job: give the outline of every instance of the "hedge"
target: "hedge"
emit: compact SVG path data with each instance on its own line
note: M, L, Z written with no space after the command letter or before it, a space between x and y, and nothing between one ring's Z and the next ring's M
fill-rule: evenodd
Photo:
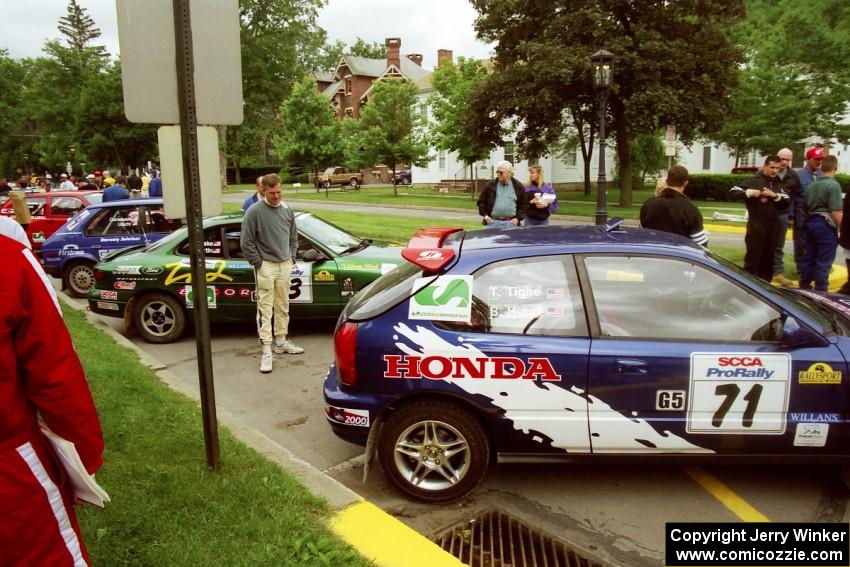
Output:
M731 201L729 191L734 186L742 182L751 177L749 174L695 174L689 176L689 183L685 191L686 195L693 200ZM842 174L838 174L835 179L841 184L843 193L850 191L850 175Z

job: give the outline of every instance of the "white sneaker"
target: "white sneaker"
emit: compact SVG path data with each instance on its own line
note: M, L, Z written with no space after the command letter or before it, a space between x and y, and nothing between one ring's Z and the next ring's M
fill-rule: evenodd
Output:
M287 339L282 342L275 342L274 347L274 352L278 354L300 354L304 352L304 348L298 346L294 344L294 343Z
M259 368L260 372L265 373L269 373L272 371L273 363L273 356L271 351L264 351L262 354Z

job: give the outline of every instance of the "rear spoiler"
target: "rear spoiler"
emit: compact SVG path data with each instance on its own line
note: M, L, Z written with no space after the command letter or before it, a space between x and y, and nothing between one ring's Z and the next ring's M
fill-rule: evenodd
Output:
M402 249L402 257L429 272L435 272L446 266L454 257L455 253L454 248L442 246L446 238L451 234L462 231L462 227L426 227L419 230L409 241L407 247Z

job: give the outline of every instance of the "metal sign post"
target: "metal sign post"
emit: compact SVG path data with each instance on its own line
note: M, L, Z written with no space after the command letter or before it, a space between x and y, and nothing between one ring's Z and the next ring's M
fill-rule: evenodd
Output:
M192 289L194 300L193 316L196 332L196 348L199 371L199 382L207 465L216 471L219 467L219 444L212 367L203 236L200 178L194 72L193 47L189 0L173 0L177 74L177 88L181 136L184 181L188 232L190 245Z

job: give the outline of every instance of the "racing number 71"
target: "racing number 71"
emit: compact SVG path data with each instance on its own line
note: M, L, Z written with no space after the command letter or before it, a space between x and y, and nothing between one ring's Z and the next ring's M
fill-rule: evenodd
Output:
M736 384L731 383L719 385L715 388L715 395L721 396L725 396L725 398L713 416L711 424L715 427L720 427L726 415L741 391L740 387ZM762 384L756 383L751 387L749 391L743 398L747 403L746 409L743 413L742 425L745 427L752 427L753 420L763 388Z

